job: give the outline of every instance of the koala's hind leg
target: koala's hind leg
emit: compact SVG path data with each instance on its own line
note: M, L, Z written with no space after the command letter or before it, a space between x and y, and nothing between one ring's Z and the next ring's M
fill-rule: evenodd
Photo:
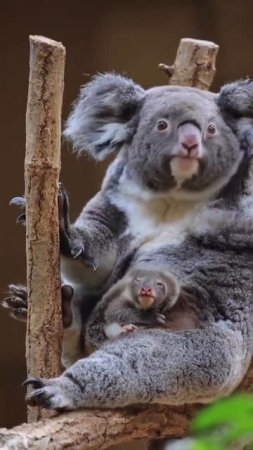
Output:
M27 318L27 308L28 310L27 299L28 295L27 291L27 287L22 285L17 285L11 284L7 293L7 297L3 299L1 303L2 307L8 310L10 314L10 316L18 320L26 322ZM71 301L74 294L72 287L67 285L63 285L61 289L62 297L63 326L66 328L70 326L73 318L72 314L71 305Z
M82 343L82 328L80 323L75 318L80 315L80 311L77 311L78 306L74 300L74 291L72 287L68 285L64 285L61 287L62 299L62 316L64 331L63 338L62 357L62 363L65 368L71 365L83 356ZM28 307L27 302L27 287L25 286L13 284L9 286L9 290L6 298L2 299L1 306L8 310L11 317L21 321L26 322L27 318L27 311Z
M1 303L2 307L6 308L9 312L11 317L12 317L18 320L26 322L27 318L27 289L25 286L19 285L11 285L13 284L9 285L9 290L6 298L3 299Z
M63 373L60 377L48 379L29 378L25 384L33 386L33 391L28 393L27 402L47 408L68 410L87 407L116 408L134 404L146 403L156 403L172 405L181 405L186 403L209 402L231 393L239 384L247 370L251 355L245 352L245 343L239 330L230 330L223 322L214 326L177 333L171 333L166 330L144 330L140 333L129 333L122 339L109 341L87 358L81 359Z

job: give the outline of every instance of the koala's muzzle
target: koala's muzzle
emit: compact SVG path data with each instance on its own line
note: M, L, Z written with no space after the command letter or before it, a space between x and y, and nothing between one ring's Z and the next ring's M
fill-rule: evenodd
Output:
M178 141L179 145L177 155L182 157L191 159L195 158L199 158L202 156L201 137L201 132L198 126L191 123L184 123L178 127Z
M172 173L175 179L180 180L189 179L198 172L199 166L199 160L203 156L202 141L202 137L200 128L195 124L191 122L186 122L178 126L177 133L177 144L173 152L173 157L171 161L171 167Z

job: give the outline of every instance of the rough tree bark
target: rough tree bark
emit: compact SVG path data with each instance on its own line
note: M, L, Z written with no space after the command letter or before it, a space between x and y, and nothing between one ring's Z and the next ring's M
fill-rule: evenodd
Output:
M26 246L27 268L28 307L26 346L27 371L29 375L47 377L59 375L61 370L60 360L62 340L62 324L59 255L58 193L58 186L61 161L60 157L61 139L61 115L64 81L65 49L62 44L46 38L37 36L30 36L30 71L26 123L25 189L26 205ZM41 416L41 411L37 408L28 408L28 421L38 420Z
M189 86L208 90L210 87L216 72L215 63L219 47L219 46L212 42L187 38L183 38L180 42L174 64L171 66L164 64L159 64L159 68L167 74L169 78L169 84L174 85Z
M137 406L120 410L86 410L62 414L33 424L24 424L9 430L0 428L0 448L16 450L40 450L44 449L53 450L69 449L73 450L92 449L104 449L110 446L136 439L145 439L181 437L185 436L189 431L191 420L198 406L191 405L178 407L172 406L150 405L148 406ZM170 82L174 84L189 85L202 88L209 88L215 73L215 58L219 47L209 42L183 39L180 44L174 66L173 79L170 75ZM248 373L240 388L249 392L253 392L253 368ZM190 54L185 56L185 52Z

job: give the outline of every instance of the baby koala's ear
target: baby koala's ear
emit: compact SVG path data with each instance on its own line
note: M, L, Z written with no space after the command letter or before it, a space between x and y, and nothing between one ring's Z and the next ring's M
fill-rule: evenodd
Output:
M145 90L131 80L120 75L110 73L106 73L95 77L81 89L80 95L74 105L73 110L67 121L65 130L63 134L72 142L74 150L81 152L87 152L93 156L96 160L103 160L112 152L121 148L125 143L130 142L137 126L138 120L138 113L145 95Z
M224 85L221 89L217 97L217 103L219 107L223 112L228 114L235 118L248 117L253 117L253 81L248 79L246 80L239 80L239 81Z

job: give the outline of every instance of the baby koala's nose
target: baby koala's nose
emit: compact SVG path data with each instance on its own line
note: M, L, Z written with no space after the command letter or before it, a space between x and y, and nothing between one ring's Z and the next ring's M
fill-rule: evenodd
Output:
M141 290L141 295L150 295L151 297L152 293L152 289L150 288L142 287Z

